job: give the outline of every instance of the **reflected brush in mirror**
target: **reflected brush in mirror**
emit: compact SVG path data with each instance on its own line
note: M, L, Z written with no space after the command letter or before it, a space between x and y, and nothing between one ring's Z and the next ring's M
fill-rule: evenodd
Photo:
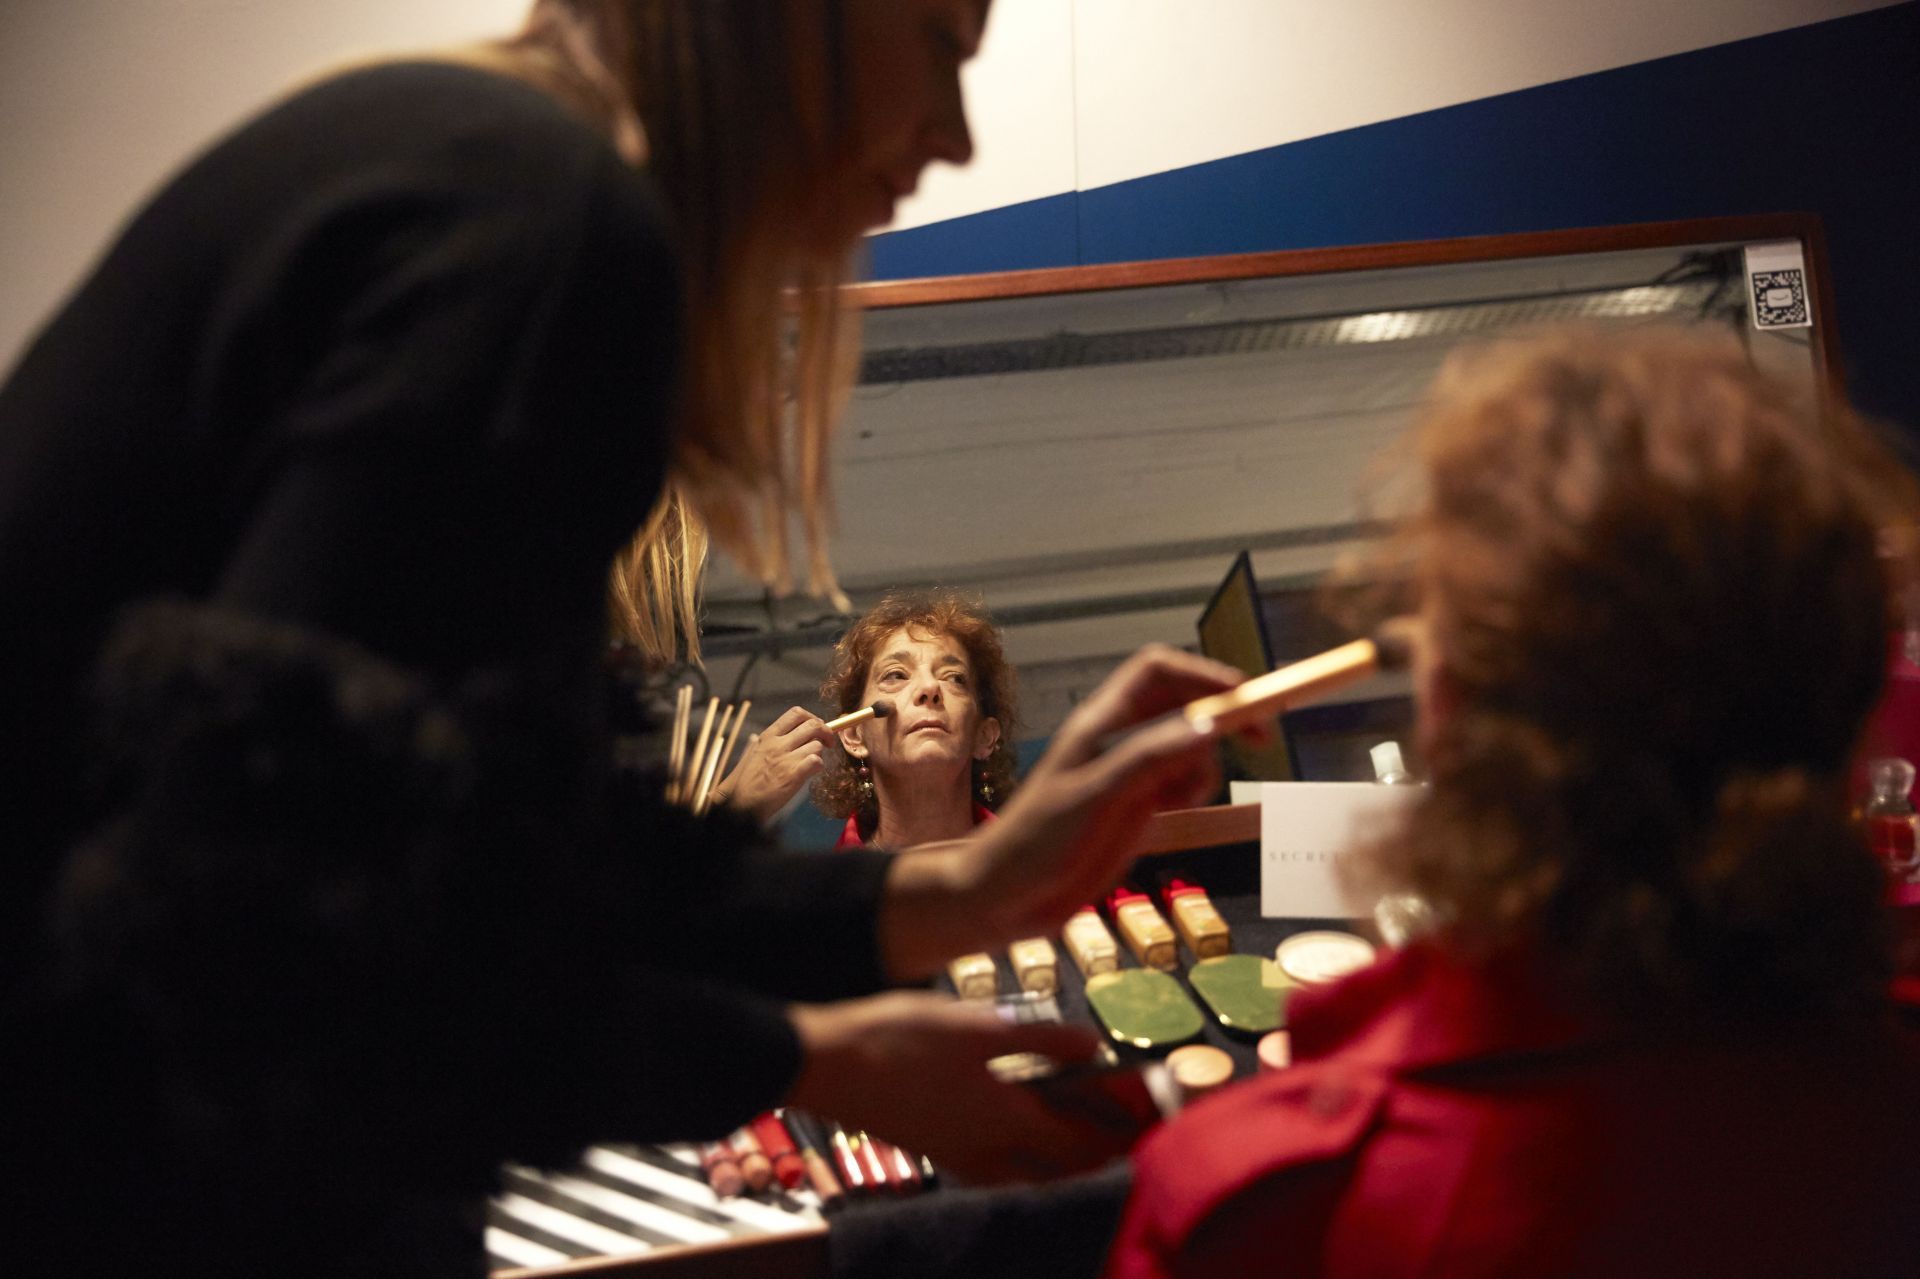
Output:
M691 712L692 688L683 684L677 689L669 757L667 797L670 802L678 802L680 782L687 751L687 736Z

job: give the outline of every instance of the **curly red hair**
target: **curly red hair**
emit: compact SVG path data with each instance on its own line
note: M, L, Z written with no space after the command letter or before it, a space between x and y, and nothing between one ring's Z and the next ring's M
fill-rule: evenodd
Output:
M854 623L837 642L829 672L820 689L821 700L843 714L858 706L875 655L886 638L905 627L956 640L966 654L979 700L981 715L999 723L1000 736L989 758L973 763L972 792L975 800L991 810L1004 802L1014 788L1016 703L1015 675L1004 655L1000 635L983 604L952 590L892 593ZM829 749L827 766L811 786L813 802L835 819L858 815L862 835L870 835L879 818L871 792L863 793L853 761L840 746Z

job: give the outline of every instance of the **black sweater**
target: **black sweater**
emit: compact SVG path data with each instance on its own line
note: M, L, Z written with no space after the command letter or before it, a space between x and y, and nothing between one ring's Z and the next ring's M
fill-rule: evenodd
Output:
M13 1211L72 1270L138 1258L150 1271L189 1257L218 1271L368 1273L478 1264L478 1225L439 1229L503 1159L554 1160L589 1139L710 1136L783 1093L798 1057L779 999L857 994L881 984L874 924L885 862L878 854L792 859L760 853L750 826L670 812L652 787L609 774L596 714L607 564L657 496L670 446L678 306L669 227L648 182L589 129L533 89L467 67L409 63L350 73L289 98L214 147L157 195L33 344L0 392L0 760L15 834L5 853L8 1129L44 1174ZM88 1226L113 1216L120 1244Z

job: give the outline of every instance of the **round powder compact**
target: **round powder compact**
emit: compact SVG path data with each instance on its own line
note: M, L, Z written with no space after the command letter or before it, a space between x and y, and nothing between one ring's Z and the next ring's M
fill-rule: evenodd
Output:
M1276 951L1276 963L1283 972L1302 984L1317 985L1330 983L1371 964L1375 956L1374 948L1365 940L1352 934L1332 931L1311 931L1294 935L1281 942Z
M1273 1031L1262 1037L1257 1043L1256 1052L1262 1070L1285 1070L1291 1063L1290 1039L1287 1031Z
M1167 1056L1166 1064L1185 1101L1190 1102L1230 1081L1234 1069L1232 1057L1220 1048L1202 1043L1176 1049Z

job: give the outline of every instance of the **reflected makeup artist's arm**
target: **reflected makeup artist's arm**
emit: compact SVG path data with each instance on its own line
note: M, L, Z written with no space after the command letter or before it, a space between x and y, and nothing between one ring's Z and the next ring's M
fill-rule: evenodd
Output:
M775 719L766 729L752 737L738 765L714 788L714 801L748 813L763 824L771 820L825 765L825 751L835 740L819 717L796 705Z

